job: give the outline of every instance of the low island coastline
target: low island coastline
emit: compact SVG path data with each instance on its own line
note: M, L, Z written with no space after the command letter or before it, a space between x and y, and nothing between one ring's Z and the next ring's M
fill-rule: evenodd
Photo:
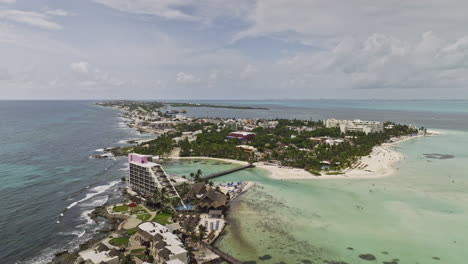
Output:
M422 134L406 135L393 138L387 142L373 147L370 155L361 157L348 168L339 170L327 169L321 171L319 175L305 169L285 166L280 165L266 161L252 162L256 167L268 171L267 177L277 180L302 180L325 179L357 179L378 178L392 175L396 170L395 165L404 158L404 155L393 148L401 142L412 139L440 134L439 132L433 131L428 131ZM201 159L212 160L246 166L250 161L232 159L201 156L190 156L180 157L180 151L173 151L167 156L161 155L161 161L170 160L194 160ZM131 230L141 222L134 215L132 218L126 219L117 227L112 228L107 232L114 232L117 230ZM92 214L96 214L100 210L105 212L101 217L111 221L115 217L111 210L117 205L106 204ZM239 197L249 189L257 185L253 182L245 182L242 191L232 197L233 200ZM135 126L129 126L141 131L138 122L139 117L137 114L137 118L129 118L127 123L134 122ZM51 263L61 263L59 258L70 254L68 253L58 253L56 260ZM148 209L144 207L150 214L148 221L154 218L158 212L152 212ZM154 131L164 132L155 134L163 135L167 132L166 128L158 128ZM95 244L98 240L91 240L86 247L81 247L80 250L90 247L90 244ZM235 211L227 207L226 214L235 214ZM143 145L152 141L143 140L135 143ZM215 239L209 243L213 243L218 238L223 236L222 230ZM72 258L77 257L77 253L72 253ZM143 111L146 115L150 111ZM121 108L112 107L121 110ZM157 109L155 105L153 109ZM142 111L141 109L136 111Z
M273 179L280 180L309 180L332 179L367 179L387 177L393 175L396 171L396 166L400 161L404 159L404 154L394 149L402 142L419 138L434 136L442 134L440 131L429 130L426 135L405 136L395 139L390 143L385 143L375 147L370 155L362 157L354 166L341 173L336 173L332 172L329 174L315 175L304 169L277 165L272 163L262 162L254 162L255 167L268 171L267 176ZM242 165L247 165L248 161L201 156L191 156L187 157L171 156L168 159L177 160L191 160L204 159L225 162Z

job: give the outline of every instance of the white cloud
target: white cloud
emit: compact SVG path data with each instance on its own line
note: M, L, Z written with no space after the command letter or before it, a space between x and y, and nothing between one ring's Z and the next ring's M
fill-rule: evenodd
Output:
M210 23L214 18L221 17L234 17L243 19L252 8L254 5L254 0L238 0L234 1L230 0L159 0L155 1L149 0L93 0L96 2L120 11L137 14L155 15L166 19L173 20L200 21L198 22Z
M8 70L4 68L0 68L0 81L10 80L12 78Z
M70 69L75 72L83 74L88 74L90 71L90 64L87 62L82 61L78 62L75 62L70 64Z
M95 0L95 2L102 4L121 11L140 14L150 14L160 16L169 19L192 20L196 19L195 17L182 11L177 8L186 6L192 3L192 0L160 0L156 1L144 0Z
M16 3L16 0L0 0L0 4L11 4Z
M234 41L247 37L253 37L274 35L285 40L295 40L302 43L315 46L326 46L335 45L345 37L351 36L361 38L369 36L377 32L412 40L423 32L430 30L441 33L449 37L457 37L460 32L467 32L462 26L468 22L468 18L462 10L468 9L468 1L452 0L440 1L436 0L418 1L383 1L355 0L351 1L331 0L326 1L318 0L257 0L255 6L246 18L250 24L248 28L235 35Z
M240 76L243 79L250 78L248 77L252 76L259 71L256 67L250 64L248 64L241 73Z
M177 83L186 84L191 84L200 82L200 79L194 76L193 74L189 73L182 72L178 72L176 76L176 81Z
M381 88L441 88L445 89L465 87L468 77L468 36L451 43L442 41L431 32L426 32L417 41L404 41L400 39L382 34L374 34L361 41L355 40L345 40L329 50L311 53L306 53L279 60L277 64L278 68L285 72L291 82L287 83L292 88L297 88L308 83L324 82L323 78L330 78L330 83L325 83L325 87L346 88L362 89Z
M108 72L104 72L97 68L90 65L88 62L81 61L79 62L71 63L70 68L72 72L76 73L79 80L79 84L86 87L100 87L98 88L107 87L118 87L122 86L126 84L126 82L120 80L114 77Z
M70 14L66 11L61 9L55 9L53 10L46 10L45 13L49 15L58 16L67 16Z
M62 26L52 21L48 15L41 13L30 11L26 11L10 9L8 10L0 10L0 19L2 19L32 26L50 30L58 30L62 29Z

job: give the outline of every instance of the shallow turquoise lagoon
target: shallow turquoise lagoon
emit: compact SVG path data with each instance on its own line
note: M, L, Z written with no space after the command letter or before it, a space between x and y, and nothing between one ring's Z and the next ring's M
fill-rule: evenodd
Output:
M225 236L216 243L219 247L244 261L256 261L260 263L324 263L328 261L343 261L347 263L397 263L448 263L468 263L468 231L468 132L444 131L443 136L415 139L401 143L397 149L405 154L405 159L400 163L396 174L386 178L367 180L299 180L286 181L268 179L266 170L250 169L219 178L216 182L240 181L251 180L259 184L233 203ZM236 166L207 160L201 162L185 161L166 164L169 173L188 174L200 168L206 174ZM455 156L447 159L429 158L424 155L437 153ZM377 259L371 262L360 258L360 254L372 254ZM267 260L259 260L264 255L272 256Z

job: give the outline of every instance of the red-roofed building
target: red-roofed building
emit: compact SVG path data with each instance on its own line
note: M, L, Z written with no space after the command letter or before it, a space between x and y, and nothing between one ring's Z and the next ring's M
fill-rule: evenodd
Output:
M238 131L230 133L229 134L227 138L236 138L240 140L243 140L250 141L254 139L256 134L252 132L242 131Z

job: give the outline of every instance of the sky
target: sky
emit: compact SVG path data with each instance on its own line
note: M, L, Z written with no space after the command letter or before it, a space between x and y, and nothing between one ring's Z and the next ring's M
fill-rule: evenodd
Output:
M215 99L468 99L468 1L460 0L338 0L81 0L0 0L0 99Z

